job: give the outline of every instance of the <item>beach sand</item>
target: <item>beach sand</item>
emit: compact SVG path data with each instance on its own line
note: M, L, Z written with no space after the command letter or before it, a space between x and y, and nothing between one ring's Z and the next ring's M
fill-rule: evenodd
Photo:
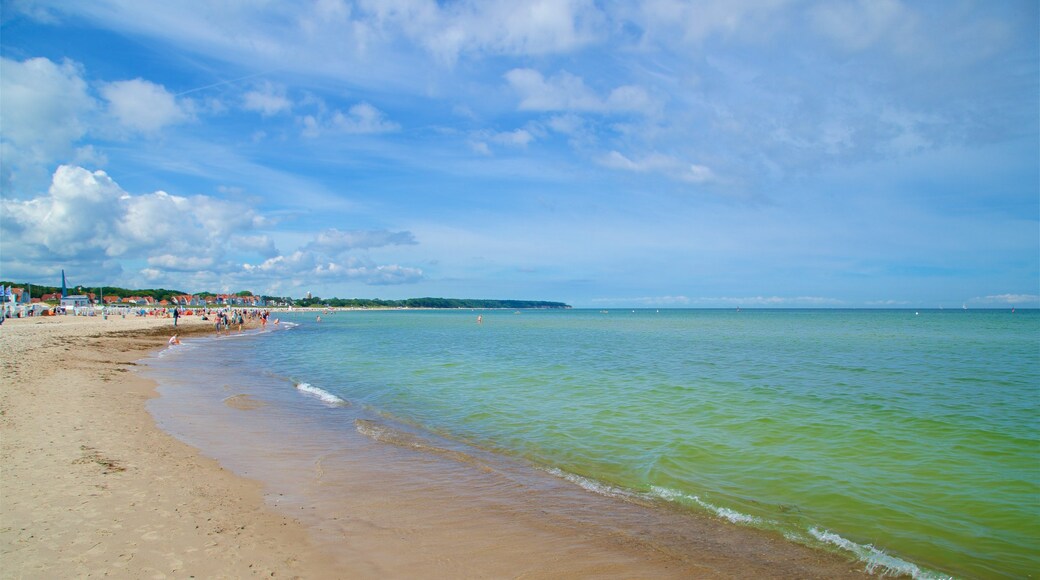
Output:
M0 396L0 575L4 578L51 578L58 577L189 578L297 577L306 578L571 578L575 577L642 578L863 578L862 564L793 544L769 533L737 527L713 518L681 518L682 538L649 538L653 531L588 524L578 511L617 510L632 522L643 518L643 509L579 490L579 509L556 515L535 496L502 502L496 496L510 494L508 483L467 464L444 467L410 449L377 450L384 461L370 462L348 457L318 463L310 485L323 487L321 505L272 505L271 490L278 484L242 478L157 428L145 404L155 393L155 383L133 373L136 361L166 344L173 331L171 319L47 317L7 321L0 329L4 387ZM263 401L235 392L223 402L237 413L274 413ZM213 331L209 324L187 316L176 331L183 337ZM253 439L240 439L241 457L262 456L262 450L247 449ZM283 472L294 471L293 462L308 458L280 458Z
M336 577L344 570L311 544L307 531L294 519L275 514L263 505L261 484L234 475L157 429L144 404L153 395L155 384L130 371L149 350L164 347L174 330L171 319L71 317L11 318L0 327L0 351L3 357L0 430L0 574L4 578L51 578L94 577L151 578ZM211 324L190 316L180 319L176 334L212 333Z

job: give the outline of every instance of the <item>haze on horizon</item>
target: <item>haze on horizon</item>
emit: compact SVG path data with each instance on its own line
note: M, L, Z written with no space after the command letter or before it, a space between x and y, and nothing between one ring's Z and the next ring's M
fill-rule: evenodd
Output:
M998 2L763 0L538 1L324 0L279 3L3 0L0 27L0 278L50 284L65 269L77 284L277 295L397 299L424 296L561 301L579 307L1040 307L1040 10L1033 0Z

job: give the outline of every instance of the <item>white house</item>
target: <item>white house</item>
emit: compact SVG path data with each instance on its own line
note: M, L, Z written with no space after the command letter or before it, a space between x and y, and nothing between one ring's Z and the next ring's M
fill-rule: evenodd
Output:
M66 308L85 307L89 305L89 298L85 295L69 295L61 298L61 306Z

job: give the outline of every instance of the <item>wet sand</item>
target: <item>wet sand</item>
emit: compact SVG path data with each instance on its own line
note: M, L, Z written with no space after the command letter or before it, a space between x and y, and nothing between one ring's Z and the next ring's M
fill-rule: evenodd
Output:
M169 320L59 318L9 321L0 328L3 366L0 531L3 578L111 575L118 577L231 577L558 578L562 577L655 578L824 578L865 577L861 563L792 544L780 537L708 517L693 517L589 492L579 487L490 458L426 449L412 436L364 423L322 432L323 427L293 423L283 408L258 393L216 383L210 405L194 396L175 410L185 423L197 426L190 439L225 466L159 430L145 407L156 385L128 370L151 349L163 348L173 328ZM211 326L183 318L180 324L210 334Z
M174 330L170 319L71 317L12 318L0 326L0 352L3 360L0 411L0 573L3 578L58 578L87 577L154 578L337 577L343 569L310 542L308 531L294 519L273 513L264 506L260 483L235 476L181 442L158 430L144 407L156 385L131 371L149 350L164 347ZM178 324L177 334L211 333L210 323L185 316Z

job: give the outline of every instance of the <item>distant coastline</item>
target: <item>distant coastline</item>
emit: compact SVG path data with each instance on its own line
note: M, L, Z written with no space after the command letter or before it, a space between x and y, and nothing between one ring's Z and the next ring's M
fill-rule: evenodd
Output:
M376 308L445 309L570 309L571 305L561 302L535 300L451 298L427 297L392 300L357 298L320 298L309 294L304 298L295 299L287 296L258 295L248 290L221 294L203 291L192 293L171 289L132 289L110 286L91 286L77 285L66 290L70 294L83 295L90 304L125 305L140 305L150 307L214 307L229 306L347 308L372 309ZM0 281L0 287L9 287L16 290L21 303L59 303L63 292L63 287L28 283L24 282Z

